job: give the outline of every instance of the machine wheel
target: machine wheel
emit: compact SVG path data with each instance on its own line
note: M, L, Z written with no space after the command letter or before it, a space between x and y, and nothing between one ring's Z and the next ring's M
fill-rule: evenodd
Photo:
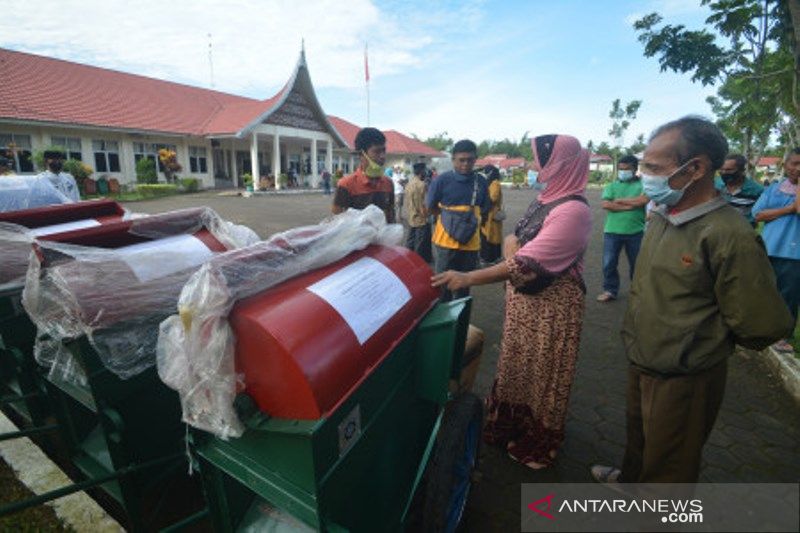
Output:
M435 449L428 467L423 519L423 531L451 533L455 531L461 519L468 497L472 481L472 476L477 464L483 421L483 404L479 398L469 393L463 393L451 400L446 406Z

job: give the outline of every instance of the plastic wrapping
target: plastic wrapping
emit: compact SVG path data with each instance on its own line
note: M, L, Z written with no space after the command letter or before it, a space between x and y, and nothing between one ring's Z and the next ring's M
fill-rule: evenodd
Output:
M11 175L13 176L0 176L0 212L13 211L55 204L73 203L74 202L61 192L45 177Z
M241 435L244 427L234 411L233 402L241 384L235 370L234 350L235 340L227 318L236 301L261 292L297 275L325 266L371 244L399 245L402 240L403 228L398 224L387 225L383 211L372 205L363 210L352 209L324 221L318 225L298 228L274 235L270 239L245 248L218 255L193 274L182 290L178 303L178 314L171 316L161 323L157 349L158 372L163 382L180 392L184 422L224 438Z
M57 239L57 235L91 228L106 223L130 220L144 216L131 213L122 208L119 204L111 200L93 200L81 202L0 213L0 291L16 290L21 291L24 283L33 243L38 239Z
M253 230L225 222L210 208L196 208L159 214L104 226L93 232L84 232L70 243L41 240L35 243L35 253L31 254L22 301L23 305L38 329L35 354L39 363L49 368L52 375L65 380L82 381L77 366L61 341L86 335L104 365L124 380L154 365L159 323L174 310L181 289L188 278L202 263L217 253L246 246L259 240Z

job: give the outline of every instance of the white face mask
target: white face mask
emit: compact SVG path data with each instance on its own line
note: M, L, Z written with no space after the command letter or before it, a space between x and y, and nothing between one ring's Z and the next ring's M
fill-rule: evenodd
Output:
M629 181L633 179L634 175L632 170L619 170L618 173L618 179L621 181Z
M641 174L641 178L644 194L657 203L669 206L674 206L681 200L685 192L694 182L690 180L682 189L672 189L669 184L669 180L683 169L691 160L678 167L674 172L666 176L655 176L643 173Z

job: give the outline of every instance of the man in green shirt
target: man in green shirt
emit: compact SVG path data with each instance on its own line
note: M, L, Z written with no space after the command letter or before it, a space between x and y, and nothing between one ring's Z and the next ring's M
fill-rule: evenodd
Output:
M751 213L752 208L763 192L765 188L746 175L747 158L740 154L729 154L719 172L719 176L715 181L715 186L728 203L748 219L751 225L755 226L755 222Z
M752 349L762 349L791 333L794 323L779 294L762 241L741 214L727 204L714 187L714 174L723 164L728 146L719 128L711 122L698 117L685 117L660 127L652 135L641 164L643 191L658 204L644 238L621 334L629 362L627 393L627 445L621 469L600 465L592 467L592 474L599 482L637 482L694 483L698 480L702 449L712 429L724 395L728 359L737 344Z
M617 299L620 282L618 270L618 262L620 254L624 248L628 261L630 278L633 279L634 267L641 243L645 225L645 207L649 200L643 193L641 181L636 175L639 160L631 154L621 158L618 163L617 179L606 185L602 195L602 206L607 212L604 230L603 271L604 276L603 291L596 299L602 303Z

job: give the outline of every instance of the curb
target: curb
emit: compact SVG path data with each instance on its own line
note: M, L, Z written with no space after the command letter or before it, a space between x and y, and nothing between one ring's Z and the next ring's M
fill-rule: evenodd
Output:
M792 396L796 403L800 404L800 360L792 353L782 353L774 350L771 346L761 352L761 354L768 365L776 371L780 378L786 391Z
M13 469L19 480L37 495L71 484L71 480L27 437L0 442L0 456ZM53 507L56 515L63 523L78 532L87 531L106 533L124 532L124 529L84 492L78 492L44 504ZM19 429L0 412L0 432L10 432Z

